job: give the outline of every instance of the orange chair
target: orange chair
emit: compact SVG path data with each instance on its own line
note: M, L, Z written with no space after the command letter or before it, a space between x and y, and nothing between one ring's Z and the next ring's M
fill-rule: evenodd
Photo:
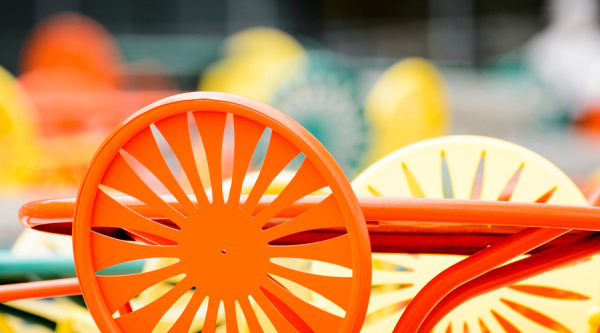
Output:
M286 116L259 102L226 94L201 92L177 95L152 104L128 119L109 136L93 159L76 199L49 200L27 204L19 211L22 224L38 230L72 235L78 278L0 286L0 301L32 297L46 297L81 293L101 332L150 332L181 297L194 291L169 331L186 332L199 312L203 318L203 331L216 331L218 314L224 314L226 331L237 332L243 321L251 331L359 331L365 319L371 288L371 251L395 253L456 253L470 256L443 271L418 293L396 325L395 332L427 332L445 313L470 298L583 259L600 251L600 208L592 207L499 201L418 198L356 197L349 183L331 156L307 131ZM105 268L147 258L176 258L176 263L151 271L128 275L110 275ZM224 135L227 120L232 118L234 143L231 182L223 182L222 169ZM175 286L146 304L130 302L143 291L174 276L183 276ZM209 170L210 191L199 175L191 137L194 132L200 136ZM289 258L319 262L336 269L334 274L288 267L278 259ZM297 170L287 186L278 195L263 195L276 176L288 166ZM264 154L258 175L248 195L241 194L245 176L255 154ZM320 294L320 298L304 297L284 286L290 282ZM269 140L265 153L256 149L260 140ZM182 170L186 177L179 177L174 169ZM509 262L526 253L525 259ZM328 195L310 195L319 190ZM257 318L268 318L267 324Z

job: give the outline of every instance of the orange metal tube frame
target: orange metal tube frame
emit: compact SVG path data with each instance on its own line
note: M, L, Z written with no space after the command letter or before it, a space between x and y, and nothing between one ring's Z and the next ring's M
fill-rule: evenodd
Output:
M81 294L79 283L77 278L67 278L63 279L19 283L4 285L0 285L0 303L15 300L31 298L42 298L75 295Z
M600 208L585 206L559 205L543 203L524 203L504 201L493 201L417 198L375 197L359 197L359 203L366 221L394 221L435 222L505 226L556 228L590 230L600 230ZM75 198L38 201L24 205L19 212L19 217L22 224L27 227L41 230L50 231L51 225L55 224L54 233L71 234L72 215L75 205ZM310 195L298 201L276 215L280 218L292 218L308 210L323 200L323 196ZM165 219L158 212L147 206L133 200L129 197L114 197L119 201L144 216L155 219ZM257 210L263 210L276 196L265 195L258 205ZM165 201L177 207L179 205L170 197L165 197ZM240 201L244 202L245 196Z
M393 332L416 332L432 309L447 295L463 284L489 271L522 254L567 232L569 230L559 229L527 228L518 233L478 252L464 259L438 274L424 286L409 304Z
M447 295L431 311L417 331L420 333L430 332L437 323L440 320L453 309L459 305L475 297L500 288L511 285L549 270L580 261L596 253L600 252L600 234L596 233L580 240L567 245L558 247L503 266L490 271L470 281L463 284Z
M359 203L366 220L372 226L382 226L384 232L405 229L407 225L426 225L426 229L440 229L456 237L464 227L479 226L479 231L492 230L504 226L519 227L508 231L501 230L505 237L464 260L438 275L412 301L396 327L395 332L416 331L421 327L432 327L446 310L474 296L466 288L473 283L475 291L486 292L523 279L532 274L538 274L582 257L583 253L588 255L600 251L596 236L592 236L580 246L564 245L559 249L572 251L572 255L562 260L555 257L560 253L550 249L533 258L547 258L549 263L538 262L530 268L512 274L499 266L512 259L556 238L563 239L573 229L595 231L600 230L600 208L532 203L498 202L449 199L401 198L379 197L359 197ZM30 203L20 210L20 220L26 226L41 230L69 234L71 230L72 214L75 203L74 198ZM76 278L63 282L62 288L50 285L34 285L32 291L23 285L17 292L11 284L12 294L5 292L0 288L0 301L6 301L6 295L21 298L27 297L54 296L67 292L79 291ZM323 200L322 196L308 196L280 212L276 217L281 219L292 218L301 214ZM135 211L151 219L166 220L150 207L134 201L129 197L118 197L119 201ZM263 209L273 200L274 196L264 196L257 210ZM488 277L499 275L505 278L493 280ZM164 200L178 207L168 196ZM454 223L450 227L439 223ZM571 244L572 238L563 244ZM523 263L535 261L531 259Z

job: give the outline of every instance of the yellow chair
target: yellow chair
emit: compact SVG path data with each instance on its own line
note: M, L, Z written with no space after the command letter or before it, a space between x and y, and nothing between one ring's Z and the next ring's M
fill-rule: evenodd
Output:
M277 29L263 27L246 29L231 36L225 42L223 59L212 65L204 74L198 86L198 90L226 92L248 97L266 103L270 103L274 97L277 90L303 70L307 62L304 48L291 36Z
M441 75L434 65L424 59L410 58L398 62L387 70L375 84L366 99L365 116L368 123L371 127L372 137L372 142L369 155L365 161L367 166L382 157L408 144L434 137L445 135L449 129L450 109Z
M37 151L36 134L35 126L30 107L27 103L23 92L16 79L7 71L0 67L0 159L2 162L0 165L0 183L3 187L0 191L6 192L7 190L14 191L22 187L23 183L28 183L36 173L36 161L39 160L39 152Z
M522 147L495 139L472 136L452 136L428 140L403 148L383 158L368 168L352 182L354 190L358 196L382 196L501 200L524 202L545 202L557 204L588 205L585 198L567 176L545 159ZM586 262L549 272L508 287L480 296L456 308L435 327L434 332L588 332L588 319L600 299L600 283L596 280L600 273L600 259L595 256ZM425 284L439 272L465 257L450 255L395 254L373 254L373 285L368 313L363 332L390 332L408 303Z

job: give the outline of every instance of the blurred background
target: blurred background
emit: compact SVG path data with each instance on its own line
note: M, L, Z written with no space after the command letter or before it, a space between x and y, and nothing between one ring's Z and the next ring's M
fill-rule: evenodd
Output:
M286 113L306 127L327 147L350 178L383 155L412 142L448 134L472 134L490 136L520 144L544 156L568 174L587 193L592 192L600 178L596 170L600 165L600 33L597 0L514 0L502 1L464 0L301 0L234 0L214 1L182 0L108 0L0 1L0 248L5 249L0 269L5 281L19 281L29 277L36 258L61 256L72 262L69 239L47 240L23 231L16 216L20 205L31 200L74 195L90 160L106 136L124 119L148 104L175 93L202 90L230 92L257 99ZM59 329L60 314L36 313L46 328ZM27 314L31 308L1 305L0 312ZM64 265L63 276L73 275L72 265L58 259L53 265ZM41 277L51 276L38 265Z

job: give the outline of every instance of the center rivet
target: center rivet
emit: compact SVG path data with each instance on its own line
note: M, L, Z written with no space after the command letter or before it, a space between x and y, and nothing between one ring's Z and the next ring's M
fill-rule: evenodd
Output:
M221 253L222 255L226 255L227 252L226 249L221 249Z

